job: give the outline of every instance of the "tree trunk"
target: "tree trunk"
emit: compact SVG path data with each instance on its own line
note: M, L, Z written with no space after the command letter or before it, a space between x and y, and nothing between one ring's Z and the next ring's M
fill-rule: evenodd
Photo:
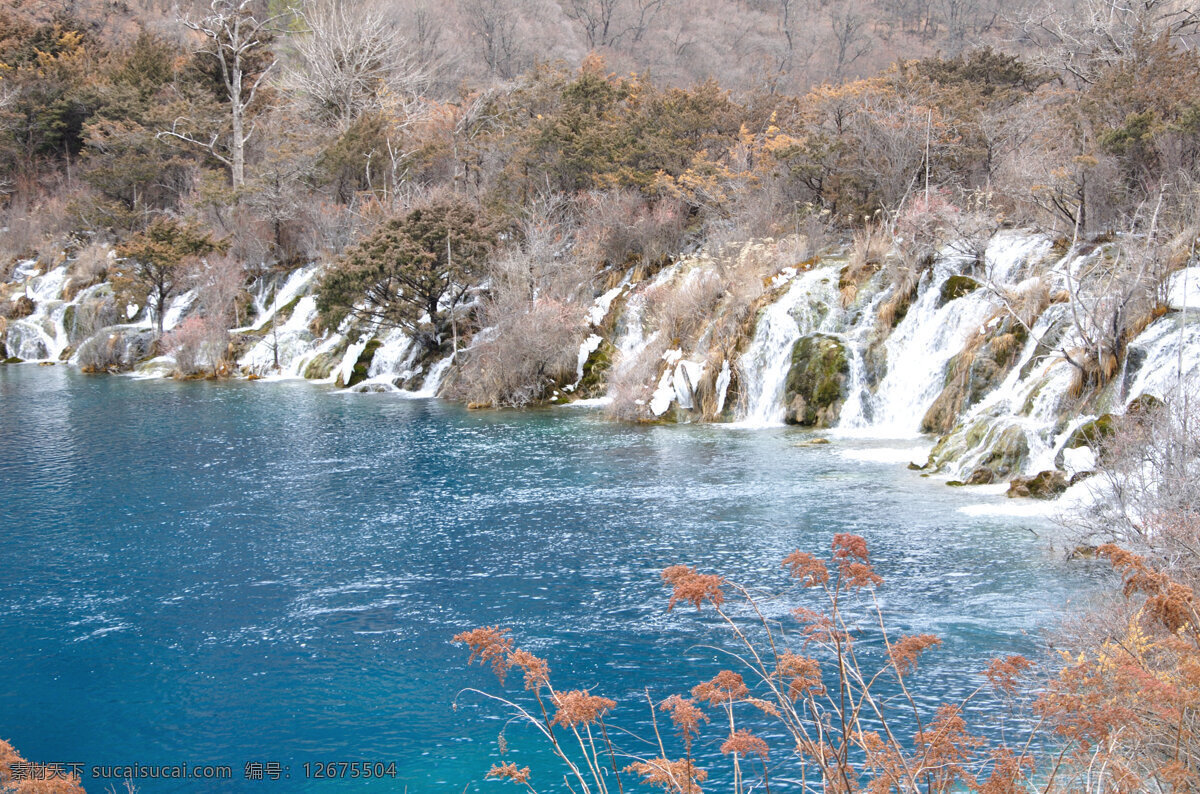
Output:
M232 185L235 189L243 186L245 181L244 150L245 139L243 114L239 104L239 100L234 99L232 115L232 129L230 145L231 151L231 161Z
M236 189L242 187L245 181L244 150L246 137L244 133L244 107L242 101L242 89L243 73L240 53L235 53L230 69L229 92L231 103L231 139L230 144L231 158L232 186Z
M156 288L155 306L156 304L156 321L158 337L162 336L164 332L164 318L167 296L161 285Z

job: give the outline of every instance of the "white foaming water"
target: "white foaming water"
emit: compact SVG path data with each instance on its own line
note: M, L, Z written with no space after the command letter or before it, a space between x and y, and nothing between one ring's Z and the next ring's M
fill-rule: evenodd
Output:
M368 371L369 378L392 377L403 373L410 368L417 351L408 335L401 330L395 328L380 339L381 344L375 353Z
M330 353L344 340L335 333L319 340L311 333L311 327L318 315L315 298L309 294L298 299L290 316L282 324L277 321L272 325L264 323L260 329L262 338L238 361L242 369L260 377L302 378L307 367L317 355ZM272 310L270 319L276 319L276 313Z
M920 435L921 421L942 390L949 361L961 351L972 336L984 329L1000 308L1000 302L983 286L940 306L942 285L972 262L969 258L947 251L923 277L915 301L885 343L887 371L872 395L862 386L862 362L858 355L852 359L849 395L838 430L844 434L902 438ZM1007 287L1023 279L1029 262L1044 255L1051 243L1041 236L1002 231L993 238L984 253L985 280L998 287ZM872 322L876 313L874 306L864 313Z
M254 324L233 330L242 332L264 329L277 313L299 296L307 294L315 284L315 279L322 269L320 265L313 264L296 270L290 273L282 285L270 296L272 283L270 279L265 279L255 294L256 316Z
M452 356L447 356L433 365L420 390L410 393L413 398L432 398L437 396L439 390L443 379L452 362Z
M371 340L371 333L364 333L354 342L349 345L338 368L333 373L334 380L344 384L348 383L352 376L353 369L361 355Z
M62 266L28 280L23 293L14 294L14 300L22 296L34 301L34 312L28 316L9 322L5 339L8 355L31 361L57 360L69 343L67 334L62 322L66 305L62 299L62 292L67 280L67 268ZM32 269L26 268L24 272L29 273Z
M1195 394L1200 382L1200 305L1180 314L1164 316L1149 327L1130 344L1130 350L1145 357L1126 393L1126 403L1142 395L1151 395L1163 400L1170 399L1181 387L1186 393Z

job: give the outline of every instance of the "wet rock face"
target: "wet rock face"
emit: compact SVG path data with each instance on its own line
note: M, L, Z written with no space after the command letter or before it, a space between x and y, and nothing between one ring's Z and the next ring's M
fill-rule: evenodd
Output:
M965 485L982 485L991 484L995 479L995 473L990 469L982 466L974 469L965 481Z
M22 295L14 300L7 310L6 315L8 319L19 319L27 317L33 314L36 309L36 303L26 295Z
M952 358L949 364L943 389L922 420L921 431L942 434L949 432L968 408L976 404L1002 382L1017 361L1027 336L1025 329L1011 318L1007 318L994 329L970 341L966 348Z
M849 361L845 348L837 338L821 334L812 334L797 341L793 348L791 365L785 385L784 403L786 407L785 421L789 424L817 427L828 427L837 423L846 394L846 384L849 373Z
M382 343L377 339L372 338L366 345L356 361L350 375L349 381L343 384L339 381L338 385L346 387L352 387L368 379L370 366L375 355Z
M1030 477L1018 477L1011 481L1007 494L1008 498L1026 497L1046 500L1053 499L1068 489L1069 482L1064 472L1053 470L1047 470Z
M315 379L319 380L328 378L336 365L340 362L340 358L330 353L319 353L313 357L304 369L303 376L307 379Z

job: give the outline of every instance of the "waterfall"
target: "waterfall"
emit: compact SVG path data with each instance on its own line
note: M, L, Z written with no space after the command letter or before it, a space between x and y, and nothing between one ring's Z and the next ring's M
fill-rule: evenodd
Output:
M974 259L950 248L942 253L918 283L917 297L884 343L886 372L871 394L865 383L866 375L862 352L867 346L866 336L874 329L879 304L890 295L879 295L867 312L862 330L853 336L855 352L851 359L849 395L838 429L853 434L884 438L905 438L920 435L922 419L943 389L948 363L962 350L973 335L989 331L999 320L993 319L1002 306L986 285L1009 288L1021 280L1029 263L1044 255L1051 245L1044 236L1001 231L989 243L984 252L983 272L974 274L983 284L963 296L945 301L942 291L948 279L970 270Z
M434 364L430 370L420 390L410 393L413 398L431 398L436 397L442 381L446 373L452 362L452 356L447 356Z
M781 425L784 416L783 393L793 347L802 335L792 312L802 298L806 297L803 283L795 282L782 299L768 306L760 315L753 340L738 362L745 405L739 424L750 427Z
M756 282L736 311L721 303L682 339L668 339L653 313L681 293L730 276L717 259L701 254L682 259L635 284L632 269L621 281L580 308L585 340L573 353L576 386L591 355L601 348L612 357L607 396L588 403L618 404L625 416L687 422L699 413L719 416L735 398L735 424L744 427L779 426L787 416L786 388L796 342L815 333L838 339L848 363L838 376L844 398L835 433L876 438L915 437L934 403L952 406L954 424L930 453L934 469L951 477L994 465L999 450L1007 457L1003 477L1015 466L1031 472L1066 465L1071 472L1090 465L1092 450L1065 450L1077 427L1104 412L1118 412L1144 393L1168 400L1175 389L1200 387L1200 266L1174 272L1163 294L1168 313L1157 317L1130 343L1120 376L1094 396L1083 416L1070 396L1076 372L1059 351L1079 346L1068 305L1061 297L1067 274L1106 254L1103 245L1053 260L1051 240L1030 232L1002 231L993 236L979 258L949 247L924 268L910 299L897 297L887 272L864 273L844 296L838 287L848 262L831 256L812 269L779 266L774 258L756 276L770 295L751 304L759 289ZM451 355L436 361L402 329L383 330L350 318L335 330L319 330L316 290L323 267L316 264L259 280L251 291L256 313L234 332L244 345L240 370L261 377L348 382L369 344L374 348L365 377L352 391L386 391L413 398L436 397L455 363ZM122 366L139 362L143 377L165 377L174 363L166 356L144 362L152 337L153 311L136 305L119 314L123 324L98 327L117 319L111 284L94 284L72 295L67 265L40 271L36 262L20 262L3 300L30 299L34 309L28 316L9 320L3 338L8 355L31 361L61 361L85 345L117 347ZM1011 353L980 381L961 358L953 372L973 379L969 398L948 375L953 357L983 349L1014 327L1006 302L1035 296L1039 312L1027 332L1012 333ZM164 328L170 330L195 309L196 293L175 295L164 313ZM749 339L740 339L747 306L759 306ZM899 320L893 325L881 308L890 301ZM742 250L760 252L777 250L756 242Z
M790 286L782 296L761 311L752 340L738 361L742 398L738 425L746 427L764 427L781 425L785 416L784 391L795 344L805 335L816 331L836 333L841 329L841 312L834 286L837 282L838 269L834 267L821 267L795 276Z
M961 260L941 261L922 278L915 302L885 343L887 372L875 391L869 424L862 415L852 420L856 425L843 423L843 427L869 427L872 434L884 437L905 437L919 435L921 419L942 389L945 371L950 359L962 349L968 340L994 312L995 307L982 289L939 307L941 286L946 279L957 274Z

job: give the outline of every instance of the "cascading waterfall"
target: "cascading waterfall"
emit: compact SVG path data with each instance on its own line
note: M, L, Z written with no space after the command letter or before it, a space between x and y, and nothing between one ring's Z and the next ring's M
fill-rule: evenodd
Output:
M916 436L919 432L921 419L941 390L944 373L951 358L962 349L967 340L994 311L994 306L980 290L939 307L940 288L945 279L958 273L960 260L940 261L921 281L916 301L885 343L887 371L871 399L870 424L864 421L866 411L859 415L856 425L842 423L844 429L869 428L874 435L893 437Z
M1085 255L1067 256L1048 267L1051 240L1036 234L1008 230L992 237L980 261L948 249L925 271L900 322L883 329L880 308L893 297L883 273L868 278L845 308L838 287L845 261L830 259L812 270L782 269L767 285L777 296L760 309L752 334L739 355L713 349L714 316L689 348L647 329L648 297L657 287L692 288L694 279L710 278L715 262L702 254L678 261L642 283L631 283L631 274L595 298L583 315L589 331L576 354L576 383L602 344L612 357L609 396L589 403L612 401L612 384L636 365L650 372L639 407L649 416L687 421L700 409L697 389L706 388L703 410L721 416L731 385L737 379L736 425L759 428L793 420L784 398L798 340L817 334L833 338L846 355L837 433L877 437L910 437L920 432L923 418L947 386L951 361L970 344L989 341L1008 316L1000 295L1020 295L1025 290L1063 291L1067 270L1082 268ZM455 363L453 355L434 360L401 329L382 330L349 320L336 330L319 332L315 293L322 267L312 264L285 275L263 277L253 288L254 317L232 332L245 343L239 370L257 376L351 383L354 392L385 391L412 397L435 397ZM1022 468L1035 471L1089 460L1085 452L1065 449L1076 428L1094 416L1072 416L1069 396L1075 372L1056 350L1078 344L1066 304L1054 303L1041 311L998 379L956 411L953 428L941 438L930 460L939 472L960 476L995 459L998 449L1016 450ZM72 294L67 265L40 272L36 262L22 262L15 268L7 299L29 298L32 313L8 320L3 339L7 355L31 361L58 361L81 347L88 335L139 338L142 352L155 321L148 307L114 307L111 285L96 283ZM1168 398L1173 390L1200 384L1200 266L1176 272L1168 289L1170 313L1151 322L1131 344L1118 381L1101 396L1096 412L1120 410L1142 394ZM195 309L195 293L175 295L163 316L168 331ZM165 376L172 370L169 356L141 364L143 376ZM962 290L946 290L952 277L970 285ZM98 317L125 322L94 329Z
M816 332L836 334L841 328L841 313L835 289L839 270L834 267L820 267L793 277L791 285L781 298L765 307L760 314L753 339L738 362L743 402L738 424L747 427L781 426L785 417L784 390L791 364L793 348L803 336Z
M62 321L65 308L62 296L67 279L67 270L64 265L27 280L23 293L13 298L24 297L34 302L34 311L27 317L11 320L8 325L5 341L8 355L31 361L58 360L62 353L70 344ZM27 274L31 271L27 268L18 272Z

